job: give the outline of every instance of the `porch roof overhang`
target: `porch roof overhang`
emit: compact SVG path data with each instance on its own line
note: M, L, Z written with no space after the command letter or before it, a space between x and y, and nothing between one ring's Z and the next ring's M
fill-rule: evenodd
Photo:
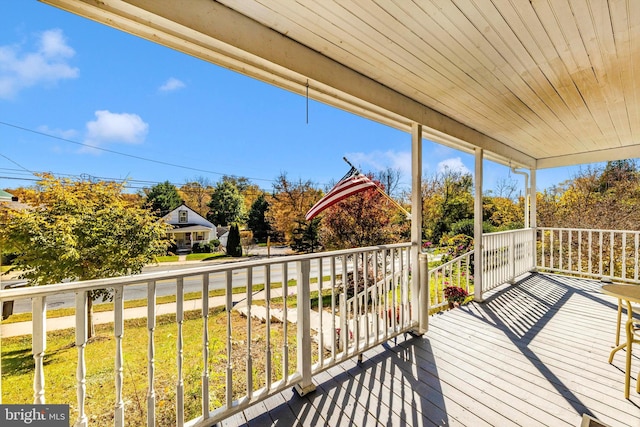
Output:
M212 228L202 225L192 225L190 226L186 226L182 227L176 226L171 230L168 232L175 234L175 233L196 232L211 232Z
M640 157L640 107L638 75L640 64L640 1L560 0L509 2L498 0L440 2L409 0L398 2L252 0L40 0L53 5L303 95L308 93L311 98L408 132L413 122L422 125L425 138L468 152L478 147L485 149L485 157L504 164L537 169L628 158Z

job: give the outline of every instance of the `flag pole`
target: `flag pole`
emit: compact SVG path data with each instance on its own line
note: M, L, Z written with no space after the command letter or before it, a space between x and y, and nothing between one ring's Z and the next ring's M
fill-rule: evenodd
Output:
M411 214L403 207L396 201L390 197L387 193L374 182L372 181L376 188L378 192L388 200L398 209L402 212L409 218ZM358 175L362 173L345 157L343 157L343 160L350 166L357 171Z

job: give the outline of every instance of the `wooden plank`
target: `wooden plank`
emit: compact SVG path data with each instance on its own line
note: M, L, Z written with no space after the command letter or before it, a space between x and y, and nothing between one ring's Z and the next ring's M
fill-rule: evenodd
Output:
M578 426L583 413L588 413L610 425L634 425L640 417L640 395L631 392L630 400L623 399L623 358L617 355L612 366L607 363L614 333L617 304L599 292L600 282L540 274L531 276L496 293L483 304L472 304L432 317L427 337L414 339L399 337L388 344L366 352L363 364L350 360L315 376L317 391L301 398L289 391L268 400L257 412L269 410L273 424L291 423L278 420L278 413L290 421L293 413L300 425L445 425L468 426L519 425ZM633 372L640 370L640 359L634 358Z

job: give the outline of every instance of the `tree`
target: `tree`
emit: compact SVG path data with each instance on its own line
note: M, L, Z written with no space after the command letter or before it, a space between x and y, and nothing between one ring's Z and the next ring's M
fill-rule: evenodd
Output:
M248 215L247 225L250 230L252 230L254 238L258 243L262 243L266 242L272 228L266 218L266 213L269 207L269 205L263 192L261 193L251 206Z
M246 219L246 210L244 204L244 199L234 182L230 180L224 180L218 183L213 190L209 204L210 211L207 217L208 220L217 225L225 226L231 223L238 222L244 222Z
M409 225L404 216L375 189L368 189L347 198L330 207L323 212L319 234L322 245L330 249L343 249L400 242L406 238L409 231Z
M213 188L208 179L203 177L199 177L191 181L186 183L179 188L178 192L185 204L202 216L206 218L209 211L208 203L210 202Z
M381 187L385 190L388 195L394 195L397 191L400 180L402 176L402 170L388 167L385 169L380 171L375 174L375 179L380 182Z
M269 207L266 213L266 219L271 225L273 232L281 237L287 244L293 240L294 229L296 228L299 221L304 221L306 212L312 207L315 202L321 198L321 191L314 187L310 181L304 181L300 180L296 183L289 181L285 173L282 173L273 185L273 193L269 201Z
M15 268L23 272L21 277L27 279L32 286L60 282L64 280L85 280L139 273L145 265L155 260L155 256L165 253L168 242L166 236L167 226L144 208L127 203L121 192L122 186L112 182L73 181L69 179L58 179L48 174L43 174L39 183L38 206L32 209L10 212L10 219L2 231L3 236L19 254L14 261ZM88 300L88 315L90 327L90 336L93 335L92 315L92 302L101 296L103 300L110 299L110 292L104 289L90 292Z
M319 241L319 232L320 218L316 217L309 221L298 221L296 227L293 232L293 240L290 248L297 252L301 252L306 253L313 252L320 246Z
M238 224L232 224L229 231L229 235L227 241L227 255L234 257L242 257L242 250L241 239Z
M423 224L425 237L434 242L438 242L450 232L453 224L465 219L473 218L473 196L472 192L473 182L471 175L447 169L442 173L437 175L430 179L424 180L422 184L423 212Z
M155 185L147 192L145 206L151 210L156 216L161 217L165 215L178 207L183 203L176 187L168 181L165 182Z

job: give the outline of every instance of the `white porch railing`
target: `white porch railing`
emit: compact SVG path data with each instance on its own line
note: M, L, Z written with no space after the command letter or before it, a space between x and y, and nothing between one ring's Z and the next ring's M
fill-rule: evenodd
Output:
M86 426L91 415L87 413L85 402L88 393L87 364L88 329L86 316L87 292L94 289L109 288L114 290L113 333L115 345L114 364L115 396L99 396L114 401L114 425L127 426L125 418L124 361L123 341L126 341L123 296L131 286L144 284L147 294L147 373L146 414L148 426L155 426L157 413L155 369L156 345L164 337L156 336L156 296L159 288L171 279L176 295L175 341L176 349L175 406L176 426L211 426L225 418L287 388L295 387L302 395L313 389L312 376L357 355L378 344L417 327L419 310L410 308L417 306L418 285L410 281L411 245L407 243L211 266L133 276L5 290L0 290L0 301L31 298L33 310L34 403L46 403L46 379L44 365L47 338L46 325L47 298L59 294L75 292L75 344L77 351L76 382L77 402L67 402L77 408L75 426ZM201 322L202 340L198 350L202 355L198 384L193 385L194 375L187 375L183 360L187 352L196 350L184 343L185 321L185 286L193 281L201 293L202 307L196 321ZM227 361L213 365L210 330L211 314L209 291L216 288L225 289L224 312L226 326L225 355L217 355L216 360ZM246 342L233 340L237 330L232 318L236 304L246 306ZM225 396L211 396L211 372L223 370L226 375ZM257 330L252 324L253 311L266 311L264 322ZM258 335L266 342L264 353L258 355L252 338ZM265 372L256 373L253 365L257 356L265 360ZM185 402L195 395L200 402L197 408L187 408ZM320 293L316 309L311 309L311 291ZM276 344L272 333L276 328L284 338ZM253 294L253 286L264 284L264 292ZM289 316L297 318L297 330L292 329ZM244 288L245 294L232 294L233 288ZM234 360L245 360L244 364L234 364ZM275 319L275 313L281 313L282 319ZM290 350L291 342L296 342L296 348ZM349 300L345 294L356 295ZM186 400L186 389L191 390Z
M483 266L482 270L483 274L482 283L483 293L506 283L512 282L517 277L535 268L534 249L534 234L533 229L529 228L502 232L483 234Z
M640 255L640 231L560 228L545 228L537 228L537 263L540 270L598 278L607 277L617 281L633 283L640 283L638 263Z
M451 286L459 287L464 289L471 295L473 291L471 286L473 282L473 263L474 249L456 258L429 270L428 278L430 297L430 309L436 309L448 306L448 302L444 293L444 288Z

